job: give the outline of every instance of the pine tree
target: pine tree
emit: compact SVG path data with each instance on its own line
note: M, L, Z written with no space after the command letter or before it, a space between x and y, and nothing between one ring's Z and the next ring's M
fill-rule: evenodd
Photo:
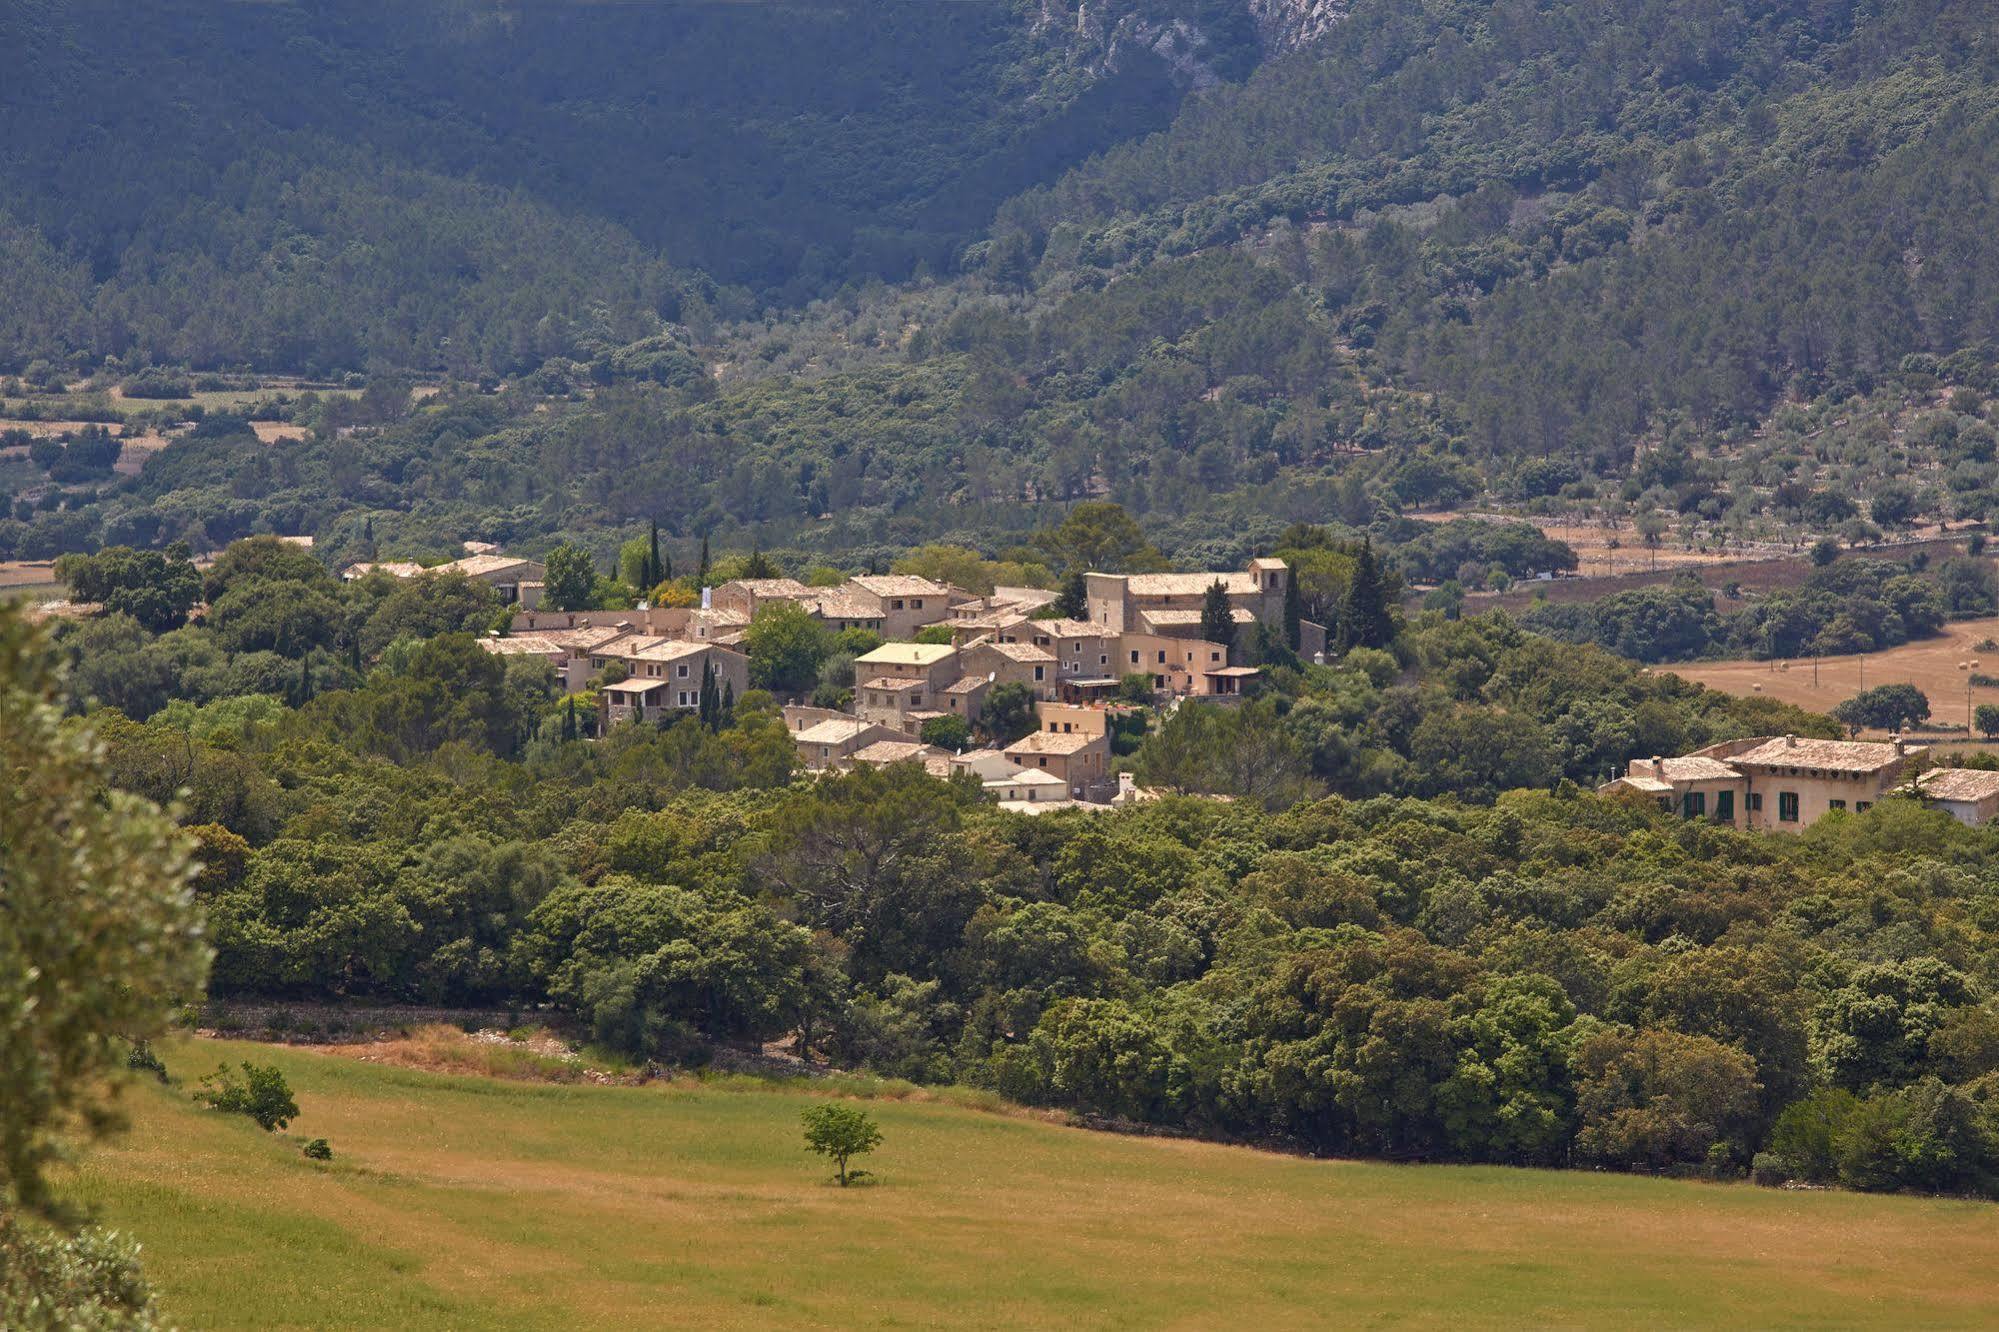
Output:
M752 553L745 565L742 576L747 579L771 579L779 576L779 571L771 561L761 553L760 548L754 546Z
M1232 649L1235 642L1235 625L1231 606L1224 583L1218 578L1206 589L1200 623L1200 636L1204 640L1220 644L1226 649Z

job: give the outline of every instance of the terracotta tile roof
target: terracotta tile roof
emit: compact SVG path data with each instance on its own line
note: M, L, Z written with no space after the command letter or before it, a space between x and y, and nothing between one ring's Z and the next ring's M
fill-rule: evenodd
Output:
M491 654L505 656L521 655L568 656L568 649L554 641L551 637L542 635L515 635L501 638L483 638L478 641L481 648Z
M701 653L716 646L712 641L696 641L659 637L639 637L616 645L613 654L622 659L656 662L666 662Z
M857 718L825 719L794 733L796 743L827 745L846 743L866 733L880 728L877 723L867 722Z
M1685 782L1709 780L1739 779L1742 774L1726 762L1702 756L1662 758L1663 777L1666 782Z
M794 599L811 596L815 590L792 578L783 577L766 579L734 579L722 586L740 588L747 591L754 597L761 599Z
M413 562L393 561L356 562L343 569L343 576L350 579L357 579L373 572L381 572L397 578L413 577L425 572L424 566Z
M966 675L946 687L941 691L947 694L962 695L972 693L991 684L991 680L984 676Z
M1915 783L1922 795L1939 800L1966 802L1982 801L1999 795L1999 771L1947 768L1938 768L1921 773Z
M806 602L822 619L877 620L882 618L883 612L876 603L846 589L830 589L810 597Z
M1064 618L1031 622L1032 633L1045 634L1057 640L1114 636L1107 626L1095 624L1086 620Z
M1877 771L1926 752L1928 747L1911 745L1899 750L1893 743L1774 737L1751 749L1726 759L1731 766L1782 767L1857 772Z
M438 572L458 572L470 577L491 575L532 566L540 568L535 562L522 558L486 553L471 555L439 567Z
M869 688L898 691L923 687L927 683L923 678L882 676L870 678L859 684L858 688Z
M850 583L878 596L891 597L948 597L955 589L919 576L890 574L861 576L851 579Z
M915 741L879 740L855 751L850 757L851 761L862 764L882 764L919 759L927 760L933 758L948 759L948 755L941 749Z
M987 641L975 645L970 651L989 651L1014 661L1027 664L1046 664L1055 662L1055 657L1045 649L1028 643L1009 643L993 641Z
M908 667L922 669L944 662L956 654L959 649L947 644L896 643L887 643L856 658L857 665L871 667Z
M1256 576L1246 572L1166 573L1127 575L1125 583L1130 594L1137 597L1158 596L1181 596L1202 594L1218 580L1230 594L1256 594L1262 591Z
M1142 619L1155 626L1175 626L1198 625L1202 620L1204 612L1198 609L1144 609L1139 612ZM1238 607L1232 607L1230 613L1232 621L1239 625L1254 623L1257 618L1252 611Z
M1105 740L1103 736L1077 733L1034 732L1006 747L1004 753L1010 757L1016 753L1062 755L1073 754Z

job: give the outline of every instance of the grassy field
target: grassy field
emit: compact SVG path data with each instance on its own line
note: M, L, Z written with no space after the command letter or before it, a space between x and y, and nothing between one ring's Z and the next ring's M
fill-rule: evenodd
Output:
M166 1046L169 1068L188 1081L223 1057L268 1060L285 1068L303 1111L287 1138L192 1107L182 1091L136 1089L129 1135L90 1154L68 1184L111 1224L136 1232L172 1315L189 1328L675 1326L1301 1327L1306 1326L1990 1326L1999 1320L1999 1209L1972 1203L1776 1191L1575 1173L1313 1162L1222 1146L1101 1135L947 1101L879 1100L872 1107L887 1134L874 1185L841 1191L800 1147L796 1118L808 1095L763 1084L549 1085L430 1073L333 1055L207 1041ZM334 1163L304 1161L297 1138L329 1137Z
M1941 635L1866 654L1821 658L1815 671L1811 657L1775 662L1749 659L1692 664L1658 668L1737 696L1763 695L1823 713L1866 688L1893 683L1913 683L1928 696L1932 721L1964 725L1968 706L1999 702L1999 688L1968 687L1971 673L1999 676L1999 652L1979 650L1977 643L1999 639L1999 616L1948 623Z

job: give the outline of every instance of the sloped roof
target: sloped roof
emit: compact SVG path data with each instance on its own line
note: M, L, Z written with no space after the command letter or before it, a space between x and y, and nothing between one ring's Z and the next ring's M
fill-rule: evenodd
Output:
M1155 626L1184 626L1201 624L1204 614L1203 610L1162 608L1142 610L1139 615L1146 622ZM1230 607L1230 618L1234 624L1243 625L1254 623L1257 618L1252 611L1238 607Z
M1105 742L1103 734L1064 733L1036 731L1006 747L1004 753L1010 757L1016 753L1029 754L1068 755Z
M895 642L884 644L855 659L857 665L872 667L911 667L922 669L944 662L955 655L959 649L951 645Z
M1226 592L1233 594L1257 594L1263 590L1254 574L1244 572L1164 573L1126 575L1125 582L1130 594L1138 597L1155 596L1182 596L1203 594L1217 581L1221 582Z
M880 607L846 589L829 589L810 598L808 603L822 619L877 620L883 615Z
M480 647L491 654L504 656L523 655L566 656L569 650L546 635L516 635L502 638L483 638L478 640Z
M1977 802L1999 796L1999 771L1951 768L1939 768L1923 772L1915 781L1921 794L1934 799L1957 802Z
M1738 779L1742 774L1726 762L1702 756L1686 756L1661 759L1662 777L1669 782L1684 782L1708 780Z
M794 738L797 743L826 745L846 743L872 730L881 729L878 723L864 721L858 718L844 718L823 720L794 733Z
M853 763L875 765L912 760L949 757L944 750L915 741L885 740L874 742L856 751L849 757Z
M850 583L878 596L899 597L946 597L955 589L920 576L890 574L886 575L866 575L849 579Z
M435 572L458 572L470 577L475 577L505 572L536 564L536 562L520 557L512 557L496 554L483 553L470 555L439 567Z
M880 676L870 678L860 683L858 687L897 691L923 687L926 681L921 678Z
M941 693L961 695L970 694L993 683L987 677L977 675L965 675L944 688Z
M758 599L789 599L806 597L813 594L815 590L794 579L786 577L763 579L735 579L722 586L744 589Z
M966 651L986 650L1017 662L1028 664L1047 664L1055 662L1056 658L1045 649L1028 643L1012 643L993 641L986 641L975 645Z
M1893 743L1774 737L1755 747L1730 757L1727 762L1733 766L1793 767L1852 772L1874 772L1926 752L1928 747L1911 745L1899 750Z

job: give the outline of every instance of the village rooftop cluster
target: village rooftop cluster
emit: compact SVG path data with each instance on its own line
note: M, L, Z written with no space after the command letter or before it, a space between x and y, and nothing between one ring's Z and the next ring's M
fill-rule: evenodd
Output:
M1230 703L1254 692L1261 668L1233 661L1231 646L1201 637L1204 601L1219 584L1237 629L1282 625L1291 571L1282 559L1254 558L1241 571L1086 575L1083 618L1039 618L1057 595L1041 588L997 587L988 597L912 574L863 575L833 587L812 587L790 578L738 579L703 589L700 606L589 611L541 610L544 568L537 562L483 550L436 569L396 564L357 564L343 572L350 579L378 571L401 577L454 572L489 585L516 610L508 634L482 640L490 653L543 657L570 695L596 686L599 728L698 711L706 695L740 698L751 686L744 636L761 607L792 602L835 632L856 627L881 636L882 645L857 657L851 709L840 711L794 702L783 709L804 767L814 771L915 760L940 777L968 771L1003 805L1035 812L1076 803L1106 806L1140 798L1133 785L1111 774L1111 718L1129 677L1144 676L1154 699L1171 707L1184 698ZM1022 685L1034 698L1035 730L1000 748L953 753L920 739L926 721L954 714L974 726L994 689ZM1297 649L1308 660L1324 658L1325 627L1304 620ZM948 630L949 642L915 642L921 630Z

